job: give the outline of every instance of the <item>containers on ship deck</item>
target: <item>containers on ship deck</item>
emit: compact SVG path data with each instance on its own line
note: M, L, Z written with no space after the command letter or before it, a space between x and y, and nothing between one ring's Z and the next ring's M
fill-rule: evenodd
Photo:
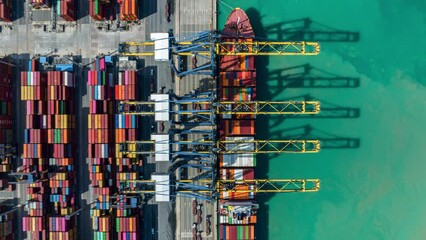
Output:
M254 202L250 201L229 201L220 201L220 223L223 224L235 225L250 224L255 224L257 221L257 212L259 205Z
M222 72L229 71L253 71L256 69L255 66L255 58L252 56L222 56L220 60L220 69Z
M230 71L226 72L220 72L219 86L224 87L238 87L242 88L247 87L256 87L256 72L254 71Z
M220 100L223 101L254 101L256 98L256 87L225 87L220 89Z
M249 167L256 167L256 155L251 153L244 153L240 154L223 154L219 155L219 159L220 167L230 168ZM248 144L243 148L250 150L254 148L254 146L249 144ZM228 144L229 148L235 147L235 144ZM244 139L255 139L252 137L246 137ZM229 137L225 139L233 139ZM243 138L235 138L237 139L241 139Z
M253 225L222 225L224 224L220 225L220 240L249 240L255 240L254 230L255 226Z
M253 136L256 134L255 127L255 120L253 119L220 119L220 127L219 132L221 139L222 137L231 136Z

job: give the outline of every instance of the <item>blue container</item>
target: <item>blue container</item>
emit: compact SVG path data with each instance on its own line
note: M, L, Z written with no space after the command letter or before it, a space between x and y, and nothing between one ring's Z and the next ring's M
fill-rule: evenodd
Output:
M111 73L110 72L108 76L109 82L109 86L113 86L114 84L113 78L113 74Z
M73 64L59 64L55 65L56 72L57 71L67 71L72 72L73 70Z
M96 70L99 71L100 69L100 62L98 58L96 58Z
M112 63L112 56L105 56L105 62L108 63Z
M131 128L136 128L136 115L130 115L131 117L131 121L132 125Z
M24 129L24 143L29 143L29 129Z
M42 57L39 58L40 63L46 63L47 61L47 57L42 56Z

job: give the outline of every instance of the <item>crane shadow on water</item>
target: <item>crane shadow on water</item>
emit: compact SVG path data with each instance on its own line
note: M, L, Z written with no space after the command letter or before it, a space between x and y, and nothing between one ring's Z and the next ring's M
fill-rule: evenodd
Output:
M271 131L270 136L273 139L278 139L301 140L319 140L321 145L321 149L355 149L360 147L360 139L358 138L346 137L333 134L313 127L309 124L303 126L284 129L282 129L275 131Z
M267 76L268 76L267 87L275 97L284 91L284 90L290 88L355 88L359 87L360 83L360 79L356 77L343 76L319 69L308 63L306 64L268 71Z
M360 36L359 32L355 32L351 31L341 30L322 24L313 20L309 18L303 18L294 20L284 21L267 26L264 27L265 31L268 36L278 40L287 41L291 40L294 41L309 41L332 42L356 42L360 40Z

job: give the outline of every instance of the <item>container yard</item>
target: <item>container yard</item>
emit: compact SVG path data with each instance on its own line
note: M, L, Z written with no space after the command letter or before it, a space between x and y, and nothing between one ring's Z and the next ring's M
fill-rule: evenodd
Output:
M72 215L75 211L75 191L76 175L74 163L75 155L74 135L75 125L74 89L75 85L73 73L62 71L40 71L39 67L40 63L35 59L28 61L28 71L22 71L20 75L21 99L26 107L26 128L24 129L23 162L22 172L35 175L35 179L27 185L29 215L24 216L22 223L23 230L28 232L32 239L77 239L76 228L76 217Z
M246 13L240 7L231 11L225 26L219 26L216 35L215 26L216 5L203 0L188 10L180 2L164 0L151 3L135 0L90 0L80 1L68 0L46 1L27 0L24 5L15 7L25 13L25 23L41 22L52 26L52 31L34 32L35 27L26 29L35 40L17 48L26 52L18 56L8 56L4 65L0 60L0 187L15 203L0 205L0 233L2 239L83 239L122 240L145 239L238 239L245 240L256 239L256 226L263 221L258 214L264 205L257 203L257 194L264 193L317 192L320 187L319 179L259 179L256 168L259 154L301 153L316 153L321 149L318 139L260 139L257 129L258 115L314 115L320 113L319 101L279 101L259 100L255 57L269 55L318 55L319 43L259 41ZM77 24L78 31L70 30L58 31L56 23L63 20ZM130 34L121 34L108 31L115 24ZM1 10L12 7L10 2L3 1ZM107 31L100 33L99 24L107 24ZM138 23L149 29L141 30ZM81 40L88 35L89 42ZM140 31L133 32L129 26ZM45 50L36 54L38 48Z

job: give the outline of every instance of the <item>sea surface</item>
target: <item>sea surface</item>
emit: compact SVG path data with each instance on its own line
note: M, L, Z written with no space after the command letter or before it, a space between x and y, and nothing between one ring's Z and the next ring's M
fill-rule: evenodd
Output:
M372 239L409 240L426 239L426 188L424 182L426 174L426 47L426 0L345 0L303 0L220 0L218 28L222 28L231 8L239 7L245 10L250 18L256 35L273 40L286 39L310 39L304 35L294 35L293 31L315 31L330 30L336 33L350 32L351 37L359 34L359 38L341 38L331 42L329 38L321 38L321 53L317 56L267 57L257 57L258 100L315 99L321 101L323 110L319 116L299 118L277 116L257 119L257 139L267 139L310 138L323 140L323 146L320 152L315 154L287 154L263 156L258 157L256 178L317 178L321 180L321 191L313 193L287 193L264 195L258 198L262 208L258 216L257 239L272 239L367 240ZM327 76L331 79L326 87L316 88L301 86L301 79L309 79L316 83ZM309 73L304 74L304 68L287 68L307 65L313 67ZM313 21L308 28L301 28L305 17Z

